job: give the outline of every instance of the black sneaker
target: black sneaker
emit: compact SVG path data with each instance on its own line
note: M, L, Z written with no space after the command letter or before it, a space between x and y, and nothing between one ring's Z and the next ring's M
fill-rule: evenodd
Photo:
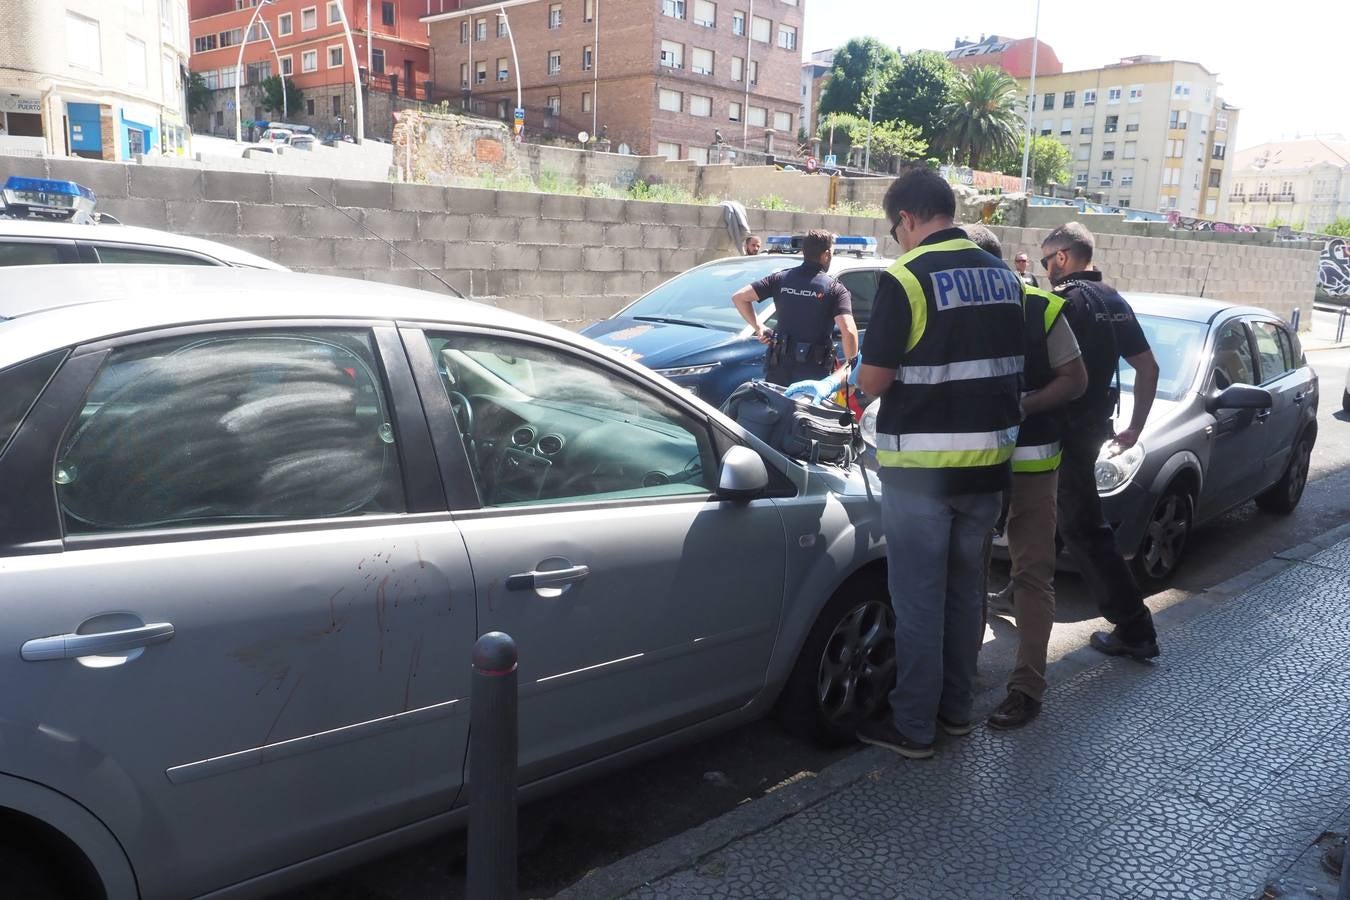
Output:
M988 724L995 729L1010 730L1023 727L1038 715L1043 703L1018 690L1010 690L1006 698L988 718Z
M937 719L938 725L946 734L956 737L961 737L969 734L975 729L976 724L973 720L962 722L951 721L939 715Z
M912 741L899 732L889 721L870 721L862 724L857 731L857 737L861 742L890 750L910 759L925 759L934 756L933 745Z
M1150 639L1132 642L1123 640L1113 632L1105 632L1099 631L1093 633L1090 639L1090 645L1095 649L1110 656L1126 656L1140 660L1148 660L1160 656L1160 650L1156 639Z

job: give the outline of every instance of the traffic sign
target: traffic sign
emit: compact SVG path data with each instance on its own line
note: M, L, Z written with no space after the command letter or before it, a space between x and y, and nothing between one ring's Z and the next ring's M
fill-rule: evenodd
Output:
M824 165L828 167L833 167L837 166L837 155L832 153L826 155L824 158Z
M816 157L810 156L805 160L805 164L804 166L807 173L814 173L820 168L820 162Z
M525 111L523 107L517 107L514 111L514 121L518 124L523 123L525 118Z

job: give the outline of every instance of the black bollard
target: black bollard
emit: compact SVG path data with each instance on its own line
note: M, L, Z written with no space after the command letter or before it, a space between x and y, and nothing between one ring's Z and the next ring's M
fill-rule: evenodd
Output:
M517 669L518 655L514 640L506 633L492 632L481 636L474 645L472 658L471 717L469 757L469 821L467 871L467 895L470 900L514 900L517 894Z

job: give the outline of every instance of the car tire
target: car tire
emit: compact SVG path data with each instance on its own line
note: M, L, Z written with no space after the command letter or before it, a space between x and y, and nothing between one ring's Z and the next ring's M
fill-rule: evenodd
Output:
M72 896L68 889L70 885L51 867L39 861L45 856L36 848L21 843L11 844L6 841L0 848L0 896L33 900L61 900Z
M1256 498L1257 505L1262 511L1279 514L1290 514L1297 508L1305 489L1308 475L1313 444L1313 436L1306 433L1300 436L1289 464L1280 480Z
M1342 408L1344 413L1350 413L1350 389L1348 389L1343 392Z
M1193 524L1194 501L1190 491L1182 484L1173 483L1158 500L1151 513L1141 544L1132 561L1137 579L1147 584L1159 584L1171 578L1181 564Z
M886 707L895 679L894 615L883 571L875 570L850 581L826 604L807 638L777 705L777 715L782 724L791 732L825 746L838 746L854 741L857 727Z

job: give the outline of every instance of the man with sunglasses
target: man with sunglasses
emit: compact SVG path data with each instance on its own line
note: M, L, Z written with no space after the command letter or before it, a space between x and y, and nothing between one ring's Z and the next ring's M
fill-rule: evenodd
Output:
M1060 536L1094 592L1103 616L1116 627L1110 632L1095 632L1089 644L1103 653L1145 660L1160 654L1153 621L1127 563L1116 545L1114 532L1104 518L1095 480L1095 464L1106 442L1111 441L1110 452L1120 452L1137 444L1152 406L1160 371L1143 331L1127 301L1103 280L1102 273L1092 266L1095 238L1081 223L1071 222L1053 229L1041 244L1042 263L1052 283L1054 292L1065 300L1065 314L1079 344L1088 373L1088 389L1068 406L1058 490L1058 525ZM1113 417L1119 398L1119 366L1121 358L1135 370L1131 425L1113 436Z

